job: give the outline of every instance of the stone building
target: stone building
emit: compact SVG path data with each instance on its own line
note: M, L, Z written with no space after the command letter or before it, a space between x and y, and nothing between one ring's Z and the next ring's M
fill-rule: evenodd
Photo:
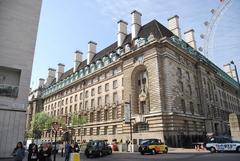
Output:
M42 93L44 113L45 112L52 116L58 115L65 118L65 123L69 125L73 113L87 117L87 123L82 126L75 126L73 133L77 141L96 139L105 139L109 141L116 140L119 142L124 142L130 139L130 123L125 123L124 106L124 102L131 102L131 117L133 137L133 142L138 144L141 139L150 138L160 138L170 146L189 146L193 142L198 142L203 140L206 135L220 135L229 133L228 120L229 113L240 114L239 100L237 97L239 93L238 84L224 72L196 50L196 44L194 36L194 30L185 31L185 42L181 37L181 33L179 25L178 16L174 16L168 19L169 27L167 28L155 20L143 25L141 23L141 14L135 10L131 13L132 17L131 34L127 33L127 23L121 19L118 23L118 28L117 41L97 53L96 49L97 43L90 41L88 44L88 56L87 60L82 60L82 54L79 50L75 52L74 67L65 72L58 69L58 75L55 79L56 70L49 68L49 73L46 83L48 86ZM50 141L51 134L44 132L42 138L45 141Z
M18 141L24 141L25 121L25 116L27 100L29 92L29 89L34 52L41 6L41 0L1 0L0 3L0 158L10 157L11 154Z

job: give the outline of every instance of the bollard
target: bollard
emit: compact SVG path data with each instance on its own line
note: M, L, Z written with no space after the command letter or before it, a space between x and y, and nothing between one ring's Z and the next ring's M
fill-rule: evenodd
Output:
M70 153L70 161L80 161L80 154L78 153Z

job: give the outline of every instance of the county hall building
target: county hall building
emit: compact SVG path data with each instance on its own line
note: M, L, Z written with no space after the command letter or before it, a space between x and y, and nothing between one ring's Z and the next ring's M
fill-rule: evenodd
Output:
M141 23L141 13L135 10L131 14L132 18L131 29L131 33L127 33L127 29L128 23L122 20L118 21L118 26L117 41L100 51L96 51L97 43L90 41L88 44L88 56L86 60L82 60L82 54L79 50L75 52L73 68L64 72L64 64L58 64L58 70L50 68L48 72L48 77L44 83L41 79L40 87L42 91L41 98L43 102L41 104L44 112L51 116L62 116L68 126L71 126L70 121L73 113L87 118L87 122L82 126L74 126L73 135L76 141L100 139L108 140L110 142L113 140L124 143L130 139L130 124L125 120L126 112L124 105L125 102L131 103L131 110L132 136L134 144L138 144L141 139L152 138L158 138L165 142L170 146L178 147L191 145L194 142L202 141L206 135L218 135L229 134L229 124L228 119L230 113L236 113L239 117L240 113L239 100L237 97L239 93L239 87L236 81L229 76L200 53L196 49L196 44L194 36L194 30L190 30L184 33L185 39L181 39L181 33L179 25L178 16L174 16L168 19L169 26L167 28L155 20L143 25ZM48 141L53 137L51 133L44 132L42 136L42 141Z

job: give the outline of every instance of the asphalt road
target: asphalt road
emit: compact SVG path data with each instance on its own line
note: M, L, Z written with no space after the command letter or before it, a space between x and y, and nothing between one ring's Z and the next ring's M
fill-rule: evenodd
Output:
M80 161L127 161L153 161L159 161L159 160L163 161L167 160L165 161L239 161L240 159L240 153L213 153L215 154L207 153L172 153L166 154L146 155L142 155L138 153L114 153L114 154L106 156L104 156L100 158L99 157L95 158L86 158L82 153ZM62 157L61 160L58 156L57 161L64 161L64 159Z
M167 154L146 155L142 155L138 153L113 153L112 155L104 156L100 158L99 157L95 158L86 158L84 154L81 154L80 161L240 161L240 153L216 153L212 154L207 152L208 153L176 153L172 152ZM57 154L56 161L65 161L65 158L61 157ZM5 159L1 160L0 158L0 161L12 161L12 159ZM27 161L27 158L25 157L24 161Z

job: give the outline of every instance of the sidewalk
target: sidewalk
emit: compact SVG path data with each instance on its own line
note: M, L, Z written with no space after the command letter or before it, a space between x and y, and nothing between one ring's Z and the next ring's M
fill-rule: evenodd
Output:
M208 153L210 152L205 149L203 150L199 150L199 151L195 149L191 149L181 148L169 148L169 151L167 152L172 153Z

